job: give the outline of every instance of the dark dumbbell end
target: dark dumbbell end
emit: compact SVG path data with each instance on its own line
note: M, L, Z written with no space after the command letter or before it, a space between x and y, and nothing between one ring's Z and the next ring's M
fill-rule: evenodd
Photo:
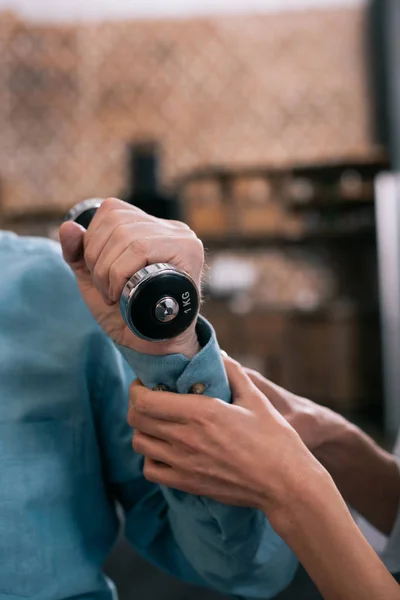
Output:
M197 317L200 305L200 300L197 287L192 279L185 273L177 270L170 265L164 264L156 264L144 269L131 279L131 286L127 285L121 298L121 310L129 326L134 333L143 339L151 341L165 341L176 337L188 329Z
M97 198L93 199L86 200L74 206L68 213L65 218L65 222L70 220L74 221L86 229L88 228L92 220L98 209L102 205L102 200Z

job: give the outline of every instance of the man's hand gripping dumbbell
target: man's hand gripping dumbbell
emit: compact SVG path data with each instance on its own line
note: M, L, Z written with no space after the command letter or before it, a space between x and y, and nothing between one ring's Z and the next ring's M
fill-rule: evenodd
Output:
M65 259L74 272L82 295L95 318L109 336L118 344L145 354L163 355L179 353L191 358L200 350L195 330L204 257L203 245L186 224L156 218L118 199L111 198L101 202L91 201L79 205L68 214L67 221L60 227L60 239Z

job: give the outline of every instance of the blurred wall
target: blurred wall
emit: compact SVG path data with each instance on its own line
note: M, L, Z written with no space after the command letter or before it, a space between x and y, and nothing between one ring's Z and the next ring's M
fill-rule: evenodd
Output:
M62 212L82 197L118 195L126 180L124 168L127 142L152 138L164 146L163 181L169 183L194 169L217 166L231 168L259 165L275 166L309 162L369 158L374 151L365 58L365 9L349 6L245 16L221 16L168 20L124 20L113 22L42 25L8 13L0 14L0 178L2 182L1 204L4 212L35 211L44 207Z
M112 0L70 0L62 2L48 2L48 0L0 0L0 8L9 8L20 11L25 15L33 18L48 19L63 19L88 17L98 19L106 17L128 17L155 16L209 14L224 12L248 12L253 11L262 12L270 10L297 9L320 6L356 5L365 3L367 0L158 0L148 3L137 0L120 0L116 2Z

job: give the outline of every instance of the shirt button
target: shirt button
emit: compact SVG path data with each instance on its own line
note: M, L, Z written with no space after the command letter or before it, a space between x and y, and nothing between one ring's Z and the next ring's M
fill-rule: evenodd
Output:
M198 395L202 395L204 392L206 388L205 384L201 383L196 383L190 388L189 393L191 394Z
M169 389L166 385L162 384L158 384L154 386L153 391L164 392L170 391L169 390Z

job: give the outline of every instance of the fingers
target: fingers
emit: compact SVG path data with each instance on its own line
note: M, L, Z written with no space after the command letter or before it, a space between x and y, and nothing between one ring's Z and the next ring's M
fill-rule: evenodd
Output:
M201 495L206 495L208 489L189 473L178 468L174 468L167 464L146 457L144 464L143 475L147 481L161 485L171 489L178 489L181 491L192 494Z
M271 387L270 382L259 373L256 371L249 369L245 369L246 373L251 380L261 392L268 396L268 394L272 388Z
M128 423L134 430L134 439L140 440L140 434L144 434L153 438L166 441L178 441L181 437L181 429L182 425L172 422L151 417L143 412L139 412L137 407L141 408L143 393L146 395L147 390L138 378L130 385L130 400L128 416ZM134 446L135 450L139 452L138 448Z
M107 301L117 302L126 283L132 275L148 264L149 247L152 242L151 236L157 226L156 224L130 223L123 223L116 226L108 238L93 238L92 243L88 245L85 251L85 257L91 271L94 283Z
M144 387L144 385L140 379L138 378L136 378L131 384L130 388L133 389L135 389L139 387Z
M151 390L133 383L130 388L130 400L131 408L129 417L132 422L134 412L135 414L154 419L158 419L169 422L183 424L187 422L193 410L193 404L198 402L198 397L190 396L167 392L159 392Z
M150 482L165 486L169 488L177 489L176 485L179 481L179 478L173 468L170 467L170 466L146 457L144 465L143 473L146 480ZM181 491L187 491L186 489Z
M103 201L93 218L87 231L86 239L86 243L89 244L93 238L98 238L101 230L106 228L110 230L110 233L115 226L122 222L122 217L127 216L130 222L136 221L149 222L153 221L156 219L140 209L116 198L108 198Z
M139 224L129 230L126 247L123 252L115 252L112 246L112 238L105 249L96 266L95 274L102 272L104 284L110 299L117 301L127 281L135 273L149 264L157 263L162 261L169 262L179 244L179 240L166 236L164 232L160 234L160 228L158 224L145 225Z
M137 272L142 269L151 262L151 248L152 244L157 243L155 238L149 236L148 227L136 229L131 228L128 233L129 237L126 241L125 248L118 252L112 246L112 239L100 258L96 270L100 278L102 275L102 282L107 292L110 299L116 302L119 298L127 281Z
M84 256L84 243L85 229L78 224L72 221L68 221L61 226L59 233L64 258L71 268L75 271L85 265Z
M132 440L132 446L135 452L155 461L172 466L174 464L172 447L169 443L163 440L157 439L139 431L135 431Z
M260 391L269 398L271 392L274 396L281 388L268 380L258 372L251 369L245 368L228 356L226 352L223 352L222 354L226 371L230 382L232 391L234 394L241 395L247 392L249 388L249 383L253 384L252 388L256 387Z
M147 265L160 262L171 263L187 272L199 283L204 260L204 250L200 241L190 229L182 223L157 219L136 208L116 199L107 199L102 203L84 236L84 258L94 284L107 304L115 304L119 299L126 282L138 271Z
M186 395L177 393L153 391L132 383L130 390L130 403L131 407L130 411L129 418L133 423L139 419L145 417L151 419L163 421L182 426L187 425L189 429L195 426L201 427L206 424L218 424L224 420L229 405L220 400L206 396L199 396L191 394ZM176 434L176 429L172 435L181 435L180 431Z
M259 373L255 371L246 369L246 373L254 384L268 399L275 408L284 414L287 410L290 399L295 399L294 395L264 377Z
M226 355L224 358L224 363L232 393L234 405L245 408L260 415L272 414L275 410L274 404L270 401L269 396L266 392L265 387L260 385L259 378L263 380L262 376L257 373L258 377L254 377L254 372L245 369L238 363ZM273 393L276 397L276 392Z
M157 419L148 416L138 412L135 407L131 407L128 414L128 423L135 431L139 431L154 438L161 439L170 442L179 441L182 435L182 424L170 422L165 420Z
M224 360L225 368L230 385L233 397L236 399L242 398L250 393L254 392L253 385L242 366L231 358L225 355Z
M124 286L130 277L148 264L149 237L160 229L157 223L144 221L141 215L130 209L129 211L115 210L108 213L94 231L90 227L85 236L85 248L84 252L86 264L92 275L93 282L107 303L114 303L118 301ZM115 294L110 287L111 276L117 276Z

